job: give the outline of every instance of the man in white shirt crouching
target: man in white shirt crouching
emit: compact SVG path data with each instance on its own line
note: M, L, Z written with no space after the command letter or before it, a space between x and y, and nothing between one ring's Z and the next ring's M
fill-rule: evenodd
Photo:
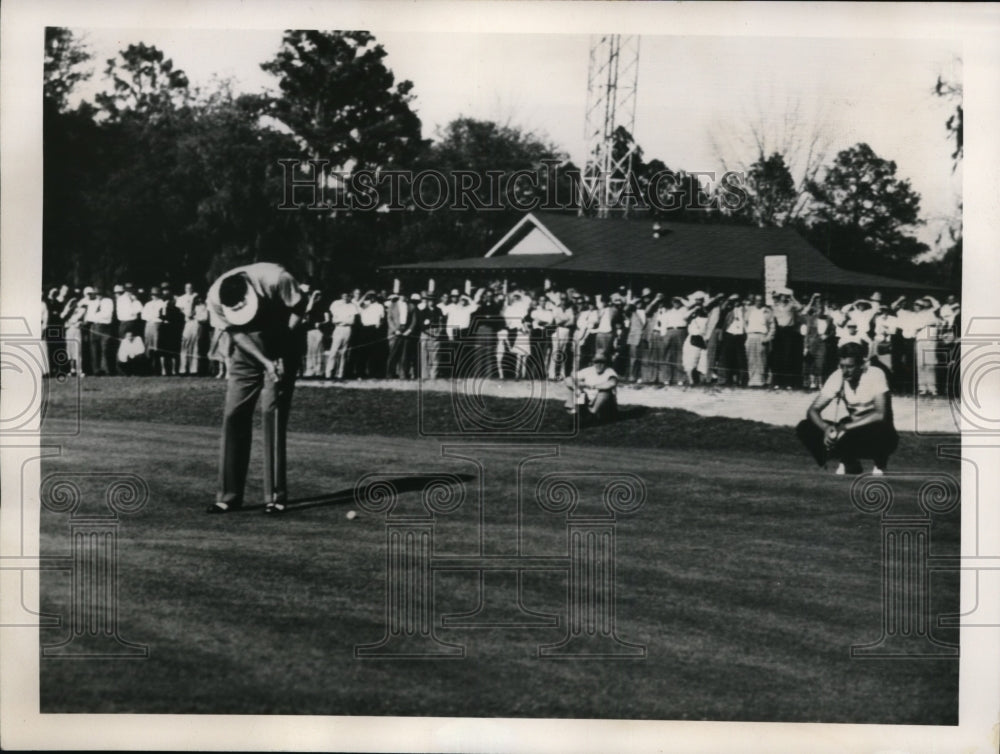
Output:
M609 367L606 353L599 350L594 357L591 365L578 371L575 376L566 377L565 383L571 392L565 406L570 413L576 413L578 405L585 415L600 421L610 421L617 415L616 389L618 382L618 376L613 369Z
M889 456L897 447L899 438L893 424L891 397L884 370L869 365L863 344L851 342L843 345L838 349L839 369L831 374L808 410L807 417L796 427L796 435L823 468L828 457L840 459L836 474L861 474L861 459L872 459L874 463L873 475L881 475L886 468ZM834 421L825 420L820 413L832 402L839 416L841 400L846 407L847 415Z

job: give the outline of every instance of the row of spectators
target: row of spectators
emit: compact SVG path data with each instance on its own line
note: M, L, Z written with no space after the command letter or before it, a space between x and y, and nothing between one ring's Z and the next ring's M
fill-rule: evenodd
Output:
M895 393L943 394L959 331L959 306L955 297L901 297L889 303L878 291L865 299L839 302L817 293L802 301L789 289L773 291L768 305L762 295L697 292L674 297L644 289L636 296L625 289L593 294L571 288L529 289L494 282L474 291L392 293L354 290L330 300L319 290L303 289L305 328L301 377L314 379L441 378L455 374L498 379L562 379L589 364L596 353L603 353L622 381L639 385L716 385L779 389L817 389L836 366L836 348L847 342L860 342L891 376ZM188 284L175 296L167 283L144 291L123 283L106 295L92 286L77 292L65 287L48 291L43 312L54 339L67 341L68 368L83 373L225 374L228 345L225 334L212 329L203 297Z

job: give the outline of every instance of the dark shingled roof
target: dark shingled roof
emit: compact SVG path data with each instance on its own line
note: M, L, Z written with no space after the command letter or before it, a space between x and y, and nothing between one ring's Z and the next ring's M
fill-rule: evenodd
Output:
M928 290L935 287L840 268L835 265L793 229L661 222L660 238L653 238L653 222L648 219L601 219L562 214L529 215L522 230L494 247L492 256L385 267L387 271L412 272L425 270L476 271L537 270L555 273L582 273L750 281L761 282L765 255L786 255L788 262L788 278L790 286L805 285L884 288L902 290ZM543 226L573 254L506 255L526 233L533 224Z

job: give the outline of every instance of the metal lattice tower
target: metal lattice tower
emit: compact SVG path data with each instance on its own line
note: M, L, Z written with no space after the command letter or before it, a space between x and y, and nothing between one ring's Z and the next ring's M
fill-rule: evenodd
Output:
M586 164L582 175L580 201L581 209L593 203L600 217L607 217L610 209L615 207L630 177L632 165L633 142L624 154L613 155L614 133L621 126L630 134L634 134L640 36L636 35L602 35L591 37L589 64L587 104L585 116Z

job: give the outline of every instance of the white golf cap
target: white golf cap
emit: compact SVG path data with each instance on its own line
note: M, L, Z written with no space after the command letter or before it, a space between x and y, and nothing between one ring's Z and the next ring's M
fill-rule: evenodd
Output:
M88 295L96 293L96 292L95 288L91 286L88 286L84 288L83 293L84 295Z
M248 283L245 297L241 303L235 307L221 306L224 317L229 324L235 326L241 326L247 324L256 316L259 306L259 299L257 294L253 287Z

